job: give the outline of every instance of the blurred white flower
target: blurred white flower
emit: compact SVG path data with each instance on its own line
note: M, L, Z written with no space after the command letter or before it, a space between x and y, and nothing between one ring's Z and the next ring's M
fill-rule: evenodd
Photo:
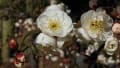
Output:
M27 18L24 22L23 24L24 28L28 31L34 30L33 27L34 29L33 23L34 25L32 18Z
M85 53L86 53L86 55L90 56L94 51L98 50L99 44L97 42L93 42L95 43L89 45Z
M27 24L32 25L33 23L33 22L32 18L29 18L24 21L24 25L29 25Z
M97 59L100 63L105 64L106 64L106 62L107 58L102 54L101 54L99 55L98 55Z
M92 39L106 40L105 39L109 36L107 35L112 34L111 30L112 24L113 21L111 17L106 14L104 10L98 9L96 11L92 10L89 11L84 13L83 15L82 13L81 20L81 24L82 28L86 29L85 30Z
M71 31L73 28L73 26L71 18L64 12L59 8L60 7L56 5L52 5L48 7L47 8L37 19L37 24L38 28L40 28L42 32L48 35L53 36L60 37L64 37L68 35Z
M15 27L20 27L20 23L19 22L15 22Z
M112 57L109 57L107 61L108 64L114 64L115 63L115 59L114 61Z
M51 61L55 62L59 59L58 58L57 56L53 56L52 58L51 56Z
M43 33L40 33L37 37L35 41L35 43L43 46L55 46L55 42L56 42L54 38L54 37L49 36Z
M107 39L105 43L104 49L108 55L113 55L117 49L118 47L118 42L116 38L112 37L111 37Z

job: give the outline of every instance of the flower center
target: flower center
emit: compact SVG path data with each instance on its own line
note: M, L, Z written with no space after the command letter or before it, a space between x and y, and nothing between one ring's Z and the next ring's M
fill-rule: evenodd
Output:
M107 46L107 48L112 49L116 46L113 44L111 44Z
M91 22L90 27L90 28L92 32L97 32L98 34L103 32L104 30L104 28L103 21L99 21L98 20Z
M59 21L58 20L50 19L49 21L48 28L52 31L59 31L61 29L61 25Z

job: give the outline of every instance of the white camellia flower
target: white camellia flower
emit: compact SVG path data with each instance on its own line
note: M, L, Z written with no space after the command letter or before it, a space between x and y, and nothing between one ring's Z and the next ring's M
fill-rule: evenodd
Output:
M81 25L83 29L87 32L89 36L93 39L106 40L107 37L111 34L112 34L111 29L113 20L112 19L110 16L108 16L104 10L99 9L95 11L93 10L89 10L89 11L84 13L83 15L82 13L81 20ZM88 39L90 38L85 37Z
M40 33L37 37L35 41L35 43L43 46L50 46L48 45L52 46L55 46L55 42L56 42L54 38L54 37L49 36L43 33Z
M70 17L64 12L62 10L58 5L52 5L48 6L44 12L37 18L37 22L38 28L40 28L42 32L48 35L52 36L61 37L65 37L66 36L72 31L73 27L72 21Z
M104 49L108 55L113 55L117 49L118 47L118 42L116 38L112 37L111 37L107 39L105 43Z

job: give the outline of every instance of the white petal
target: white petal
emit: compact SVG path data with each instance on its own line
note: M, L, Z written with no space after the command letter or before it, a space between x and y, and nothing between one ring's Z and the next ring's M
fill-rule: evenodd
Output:
M66 38L57 38L57 46L58 48L62 48L66 40Z
M84 39L88 41L91 40L88 34L83 28L79 28L78 31L78 33L80 33Z
M60 54L60 57L63 58L64 56L64 51L61 49L57 48L57 50Z
M36 44L39 44L43 46L49 46L47 45L55 46L55 42L56 42L54 38L43 33L40 33L37 37L35 41Z
M57 5L53 4L55 5L51 5L46 8L45 11L56 10L61 10L61 8Z
M25 20L24 23L25 25L28 24L32 25L33 24L33 20L30 18L29 18Z

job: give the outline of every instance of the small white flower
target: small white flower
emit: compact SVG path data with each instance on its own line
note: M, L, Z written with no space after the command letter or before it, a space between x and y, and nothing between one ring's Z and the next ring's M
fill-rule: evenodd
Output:
M112 57L109 57L107 63L110 64L114 64L115 63L115 59L114 61Z
M30 18L29 18L24 21L24 25L29 25L27 24L32 25L33 24L33 20Z
M37 24L38 28L40 28L42 32L48 35L52 36L61 37L65 37L66 36L72 31L73 27L72 21L70 17L64 12L56 5L52 5L48 7L37 19Z
M37 37L35 41L35 43L43 46L50 46L48 45L52 46L55 46L55 42L56 42L54 38L54 37L49 36L43 33L40 33Z
M113 20L111 20L113 19L104 12L106 11L100 10L95 10L97 11L91 10L85 13L81 16L81 22L82 28L84 28L87 32L90 37L94 39L105 40L106 39L108 34L110 33L110 29L112 25Z
M105 64L106 62L106 57L104 55L100 54L99 56L98 54L97 60L101 63Z
M15 24L15 27L19 27L20 25L19 21L18 23L17 21Z
M59 59L58 58L57 56L53 56L52 58L51 56L51 61L55 62Z
M117 58L116 63L120 63L120 60L118 59Z
M113 55L116 50L117 50L118 46L118 42L116 38L112 37L111 37L107 39L105 43L104 49L108 55Z
M92 52L93 53L95 51L95 47L93 45L89 45L85 53L86 55L90 56Z

